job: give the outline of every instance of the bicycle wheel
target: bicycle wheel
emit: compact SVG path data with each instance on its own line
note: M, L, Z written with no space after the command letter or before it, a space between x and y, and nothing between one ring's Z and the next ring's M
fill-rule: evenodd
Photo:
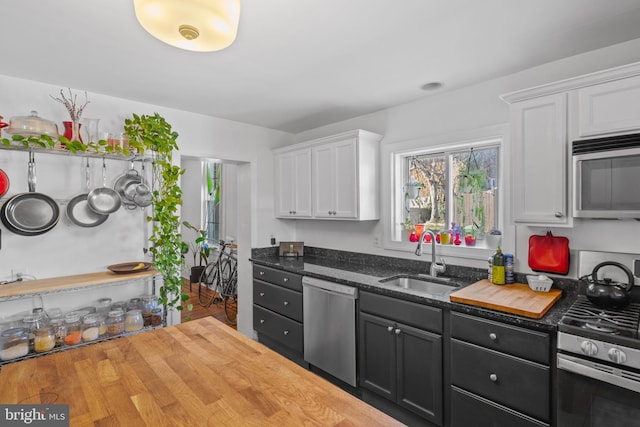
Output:
M219 289L218 285L219 281L219 270L217 262L213 262L206 265L201 275L198 291L198 300L200 305L204 307L209 307L219 294Z
M237 271L234 270L227 285L227 289L225 293L228 293L224 298L224 308L225 316L228 322L233 325L237 324L238 301L237 300Z

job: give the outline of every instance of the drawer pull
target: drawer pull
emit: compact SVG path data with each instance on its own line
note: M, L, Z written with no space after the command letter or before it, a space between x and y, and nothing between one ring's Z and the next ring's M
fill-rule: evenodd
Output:
M266 294L264 292L260 292L259 295L260 296L262 297Z
M264 324L265 322L265 320L264 319L260 319L260 324Z
M259 274L261 276L262 276L266 273L264 271L260 271Z
M401 331L400 329L395 329L395 331L394 331L396 335L400 335Z
M289 332L290 331L286 330L284 331L283 332L283 333L285 336L289 334Z
M283 282L288 282L289 280L288 276L287 278L286 276L284 279L283 277Z
M497 339L497 335L495 333L491 333L490 332L489 337L492 341L496 341Z
M289 305L289 302L288 301L284 301L283 304L285 307Z
M497 383L498 379L497 375L492 373L489 377L492 382Z
M392 331L393 333L393 328L394 330L393 326L388 326L387 329L387 331L391 333Z

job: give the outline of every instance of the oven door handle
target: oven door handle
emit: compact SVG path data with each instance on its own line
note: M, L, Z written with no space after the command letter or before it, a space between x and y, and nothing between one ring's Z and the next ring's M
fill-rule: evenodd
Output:
M579 358L574 357L563 354L557 354L557 368L571 372L597 380L603 381L616 386L639 393L640 393L640 375L627 371L618 368L614 368Z

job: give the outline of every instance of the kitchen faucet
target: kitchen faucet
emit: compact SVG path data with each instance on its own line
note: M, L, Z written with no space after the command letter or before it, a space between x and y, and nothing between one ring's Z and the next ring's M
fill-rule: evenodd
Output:
M444 273L446 269L446 265L443 258L440 259L440 263L436 262L436 245L435 247L436 239L435 234L430 230L426 229L419 235L418 245L415 252L416 256L422 256L422 249L423 241L425 234L429 234L431 237L431 253L432 259L430 267L430 276L437 277L438 273Z

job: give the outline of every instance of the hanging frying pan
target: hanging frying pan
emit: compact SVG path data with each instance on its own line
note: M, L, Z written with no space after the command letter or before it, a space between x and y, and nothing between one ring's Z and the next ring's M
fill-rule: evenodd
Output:
M11 231L17 234L25 236L33 236L45 233L54 227L58 222L60 215L60 209L57 203L50 197L46 195L35 191L36 180L35 167L35 162L33 152L29 151L28 176L28 180L29 192L15 195L6 201L0 210L0 219L5 226Z
M108 219L109 215L101 214L97 213L90 209L87 202L88 194L90 187L90 179L89 160L87 157L86 162L85 175L86 193L80 194L72 198L66 206L66 213L68 218L76 225L83 227L94 227L103 223Z

